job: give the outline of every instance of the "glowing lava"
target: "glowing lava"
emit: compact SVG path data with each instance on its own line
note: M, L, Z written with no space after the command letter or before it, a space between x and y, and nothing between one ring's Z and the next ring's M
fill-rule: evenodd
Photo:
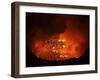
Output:
M30 52L28 53L31 53L39 59L41 59L51 61L60 61L67 60L75 58L82 58L80 57L87 53L86 52L87 48L89 48L89 16L85 15L70 15L52 14L31 14L31 12L28 16L26 20L27 25L26 30L26 42L27 47Z
M81 57L84 53L87 47L87 40L85 38L84 34L81 34L83 33L77 30L68 30L62 33L56 34L55 34L46 38L47 39L38 39L37 41L37 39L33 41L31 49L32 51L35 55L36 56L38 57L36 58L40 58L44 60L55 61L64 60L73 58L77 58Z

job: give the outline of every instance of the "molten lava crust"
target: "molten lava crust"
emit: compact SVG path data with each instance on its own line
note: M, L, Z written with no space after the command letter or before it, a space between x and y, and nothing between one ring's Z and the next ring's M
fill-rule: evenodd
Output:
M51 36L48 38L44 40L40 39L40 40L33 41L32 47L31 49L34 54L35 52L35 55L39 58L46 60L54 61L63 60L74 58L78 58L83 55L83 52L84 54L86 47L85 49L86 43L84 36L80 33L82 32L74 31L76 30L72 31L73 30L69 31L71 30L67 31L63 33L56 35ZM74 37L73 35L74 32Z

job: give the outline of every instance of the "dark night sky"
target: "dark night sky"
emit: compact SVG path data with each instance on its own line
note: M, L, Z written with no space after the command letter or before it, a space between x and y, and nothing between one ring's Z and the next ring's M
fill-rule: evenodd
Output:
M26 27L27 31L33 30L37 32L38 30L38 33L40 29L41 31L42 32L48 34L52 34L56 32L57 33L58 32L59 33L64 31L66 27L67 27L70 26L71 27L69 24L66 26L66 24L64 24L70 20L72 20L71 23L72 24L76 23L74 24L79 25L81 25L73 28L81 27L79 28L82 30L88 30L88 26L87 28L89 16L75 15L66 15L62 14L64 15L58 14L51 14L53 15L49 14L37 13L26 13L26 16L28 16L27 19L27 24L25 24L29 27Z

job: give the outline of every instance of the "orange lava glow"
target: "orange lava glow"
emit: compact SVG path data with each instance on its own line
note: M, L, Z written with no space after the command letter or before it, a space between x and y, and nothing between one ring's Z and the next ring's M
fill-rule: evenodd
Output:
M42 60L57 61L65 60L73 58L77 58L81 57L84 53L87 47L88 40L86 39L86 35L85 35L80 31L76 29L77 30L73 29L75 30L71 29L66 29L63 33L55 34L51 35L53 36L48 36L47 38L43 39L39 38L41 39L37 39L32 42L31 47L32 52L39 58L44 59Z

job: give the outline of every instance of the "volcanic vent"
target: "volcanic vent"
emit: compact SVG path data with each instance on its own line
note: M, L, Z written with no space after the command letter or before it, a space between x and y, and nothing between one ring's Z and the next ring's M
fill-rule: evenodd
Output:
M31 18L29 17L26 18L30 21L28 21L26 29L26 43L27 48L31 51L32 55L36 56L39 59L50 61L60 61L69 60L74 58L77 59L81 57L85 54L86 50L89 46L89 29L89 21L88 16L76 15L60 15L54 14L56 15L46 14L36 14L32 15L32 13L31 13L27 15L32 17Z

